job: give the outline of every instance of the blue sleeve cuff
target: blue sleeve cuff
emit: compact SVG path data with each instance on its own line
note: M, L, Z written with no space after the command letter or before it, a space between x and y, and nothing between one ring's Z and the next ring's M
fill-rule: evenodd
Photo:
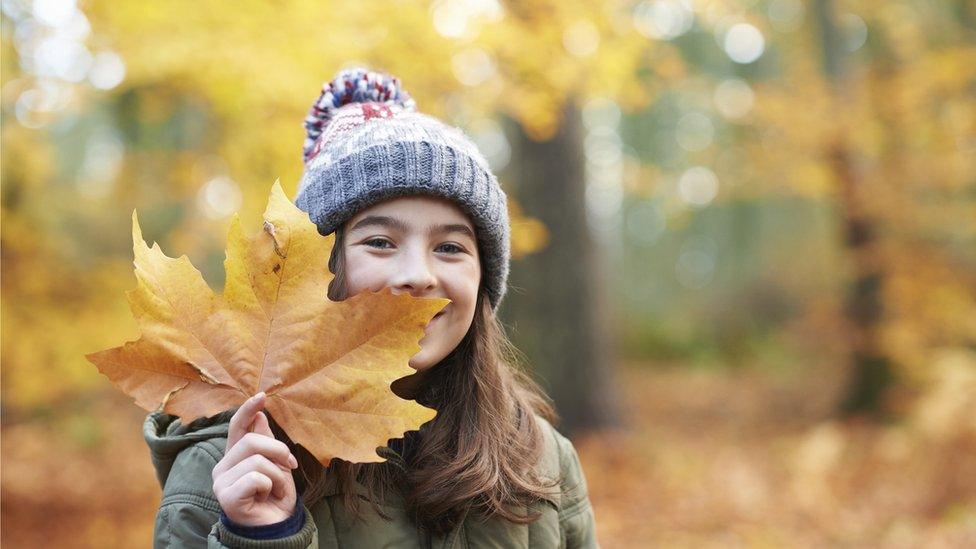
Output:
M241 525L230 520L221 509L220 513L220 521L228 531L239 536L254 539L276 539L291 536L301 531L304 526L305 518L303 506L299 497L296 501L295 509L290 517L280 522L266 525L254 526Z

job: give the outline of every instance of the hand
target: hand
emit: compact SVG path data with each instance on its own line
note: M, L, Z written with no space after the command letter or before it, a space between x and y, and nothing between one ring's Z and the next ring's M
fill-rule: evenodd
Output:
M249 399L237 410L230 420L226 453L213 469L213 491L223 511L232 522L248 526L266 525L282 521L290 517L296 505L296 489L291 470L298 466L297 460L284 442L275 439L263 410L266 396L261 392Z

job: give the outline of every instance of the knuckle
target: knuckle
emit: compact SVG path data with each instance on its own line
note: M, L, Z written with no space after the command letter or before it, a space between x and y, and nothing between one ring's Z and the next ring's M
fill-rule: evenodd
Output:
M262 473L258 471L251 471L248 475L252 483L260 487L266 487L272 483L271 479Z
M262 435L252 432L247 432L241 439L239 443L243 443L245 446L245 448L253 452L256 449L260 447L262 440L261 442Z
M287 454L288 450L286 443L259 433L249 432L242 437L241 442L246 444L246 447L253 452L269 453L275 455L283 452Z
M212 470L212 476L216 477L220 475L227 467L228 463L228 458L225 453L221 458L215 465Z
M252 485L257 483L257 478L260 474L255 471L249 471L241 476L238 482L245 486Z
M253 471L259 471L265 468L265 462L267 462L267 458L260 454L253 454L246 459L246 464L247 468Z

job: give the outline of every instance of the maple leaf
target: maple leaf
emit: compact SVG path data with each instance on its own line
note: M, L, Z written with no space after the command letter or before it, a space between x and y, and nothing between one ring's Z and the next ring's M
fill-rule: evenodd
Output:
M121 346L85 355L109 380L146 410L162 409L186 422L236 407L261 390L267 394L266 408L293 441L305 447L324 465L334 457L353 462L383 462L375 450L434 417L435 411L393 394L390 383L414 372L407 362L417 351L427 322L450 301L394 294L387 288L378 292L363 292L338 303L327 298L327 287L333 276L326 266L336 235L322 237L306 214L288 200L277 181L271 191L262 230L254 236L245 236L236 213L230 227L225 261L226 283L222 296L216 296L186 256L168 258L156 243L148 248L133 211L134 266L138 286L126 293L142 337Z

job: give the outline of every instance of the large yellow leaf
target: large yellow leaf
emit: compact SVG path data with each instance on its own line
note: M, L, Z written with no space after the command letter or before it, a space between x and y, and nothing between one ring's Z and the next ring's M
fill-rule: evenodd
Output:
M364 292L337 303L327 298L327 288L332 276L327 266L335 236L321 237L307 215L289 201L276 181L269 198L262 231L252 237L245 235L235 214L229 233L225 264L226 285L222 296L215 295L186 256L168 258L155 243L151 249L144 242L135 211L133 215L134 264L138 286L126 293L142 335L139 340L86 356L118 387L149 412L160 407L186 422L236 407L261 390L267 393L267 410L291 438L326 464L335 456L353 462L382 462L375 450L434 417L435 411L394 395L390 383L414 372L407 363L417 351L426 325L450 300L418 298L405 294L393 295L389 288L379 292Z

